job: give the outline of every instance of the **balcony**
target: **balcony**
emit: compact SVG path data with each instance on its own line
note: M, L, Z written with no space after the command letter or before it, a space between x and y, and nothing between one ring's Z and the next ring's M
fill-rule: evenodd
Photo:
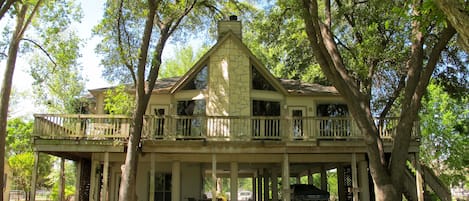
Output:
M144 125L142 137L145 140L191 140L224 141L241 141L270 140L291 142L300 141L331 140L356 140L361 139L362 135L352 118L312 117L296 117L292 118L272 117L236 116L162 116L146 115L144 119ZM35 119L34 137L41 139L63 139L106 140L118 140L125 141L129 135L132 128L130 117L119 115L92 115L36 114ZM382 139L390 141L395 134L398 118L387 118L378 123L378 119L374 120L380 125L379 130ZM411 138L417 139L419 135L419 125L416 121Z

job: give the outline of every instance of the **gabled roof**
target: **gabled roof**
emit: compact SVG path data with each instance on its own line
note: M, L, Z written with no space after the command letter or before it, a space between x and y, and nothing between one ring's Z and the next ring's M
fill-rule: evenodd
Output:
M284 79L280 79L281 84L285 87L290 95L339 95L338 91L332 86L326 86L314 83L306 83L299 81L301 80Z
M171 90L171 93L178 91L185 83L196 75L196 73L200 71L204 66L208 60L210 56L220 48L222 44L226 42L228 39L232 39L240 48L244 53L246 53L258 71L260 73L266 78L268 82L272 84L275 89L281 93L286 95L287 91L282 85L264 66L260 61L241 40L238 36L235 35L232 31L228 31L224 37L218 40L216 44L203 56L199 59L193 67L175 84Z
M192 79L205 65L212 54L219 49L222 44L231 38L240 48L243 51L247 54L257 71L279 92L285 95L302 95L306 96L311 95L339 95L338 91L332 86L325 86L313 83L305 83L298 80L286 79L279 79L274 77L260 61L241 40L240 38L236 36L233 32L229 31L223 38L219 39L217 43L204 55L196 62L192 68L181 77L164 78L156 81L153 93L174 93L184 86L186 82ZM103 92L109 89L113 89L115 87L102 88L89 90L94 96L96 93ZM128 88L132 88L129 84Z

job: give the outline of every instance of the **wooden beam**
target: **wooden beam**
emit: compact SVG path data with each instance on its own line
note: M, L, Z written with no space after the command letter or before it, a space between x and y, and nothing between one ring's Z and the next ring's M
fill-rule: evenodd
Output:
M212 154L212 190L211 188L212 196L212 201L216 201L217 191L217 173L216 175L217 167L217 159L216 154Z
M353 201L359 201L358 192L359 191L358 186L358 182L357 165L357 158L355 153L352 153L351 167L352 171L352 179Z
M283 156L282 169L282 197L283 201L289 201L291 200L290 191L290 185L289 181L290 177L289 172L289 156L288 154L284 154Z
M179 161L173 161L172 166L172 183L171 200L174 201L178 201L182 200L181 197L181 162Z
M235 200L234 201L238 200L238 163L236 162L231 162L230 165L230 192L231 200Z
M39 153L40 152L36 151L34 153L34 166L32 174L31 185L30 199L31 201L35 201L36 193L37 173L38 174Z

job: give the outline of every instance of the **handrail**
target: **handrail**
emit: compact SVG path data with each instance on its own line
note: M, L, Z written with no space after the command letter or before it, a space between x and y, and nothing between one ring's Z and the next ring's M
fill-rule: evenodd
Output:
M316 140L320 139L327 140L357 139L363 136L351 117L278 117L256 116L185 116L169 115L163 116L145 115L142 138L154 140L164 139L168 140L185 139L199 139L237 141L256 140L280 140L284 141L301 140ZM36 114L34 134L38 137L55 139L62 138L111 139L124 139L128 137L131 131L131 118L123 115L66 114ZM382 138L391 140L395 134L399 118L386 118L381 121L382 125L377 126ZM416 121L412 138L418 138L419 134L418 123ZM377 124L380 120L374 119Z

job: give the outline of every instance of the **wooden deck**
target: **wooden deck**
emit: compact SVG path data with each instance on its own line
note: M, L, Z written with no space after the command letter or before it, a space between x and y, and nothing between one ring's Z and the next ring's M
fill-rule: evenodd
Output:
M144 117L144 128L142 138L146 140L163 141L186 140L194 140L201 139L205 141L241 141L272 140L292 143L306 141L329 140L360 140L363 136L351 118L309 117L288 118L276 117L261 117L245 116L241 117L231 116L149 116ZM61 140L74 139L82 139L96 141L125 141L129 135L132 129L130 117L117 115L38 114L35 117L34 136L39 139ZM398 118L388 118L381 121L376 120L381 137L385 140L391 140L395 133ZM417 121L412 136L414 140L419 138L419 126Z

